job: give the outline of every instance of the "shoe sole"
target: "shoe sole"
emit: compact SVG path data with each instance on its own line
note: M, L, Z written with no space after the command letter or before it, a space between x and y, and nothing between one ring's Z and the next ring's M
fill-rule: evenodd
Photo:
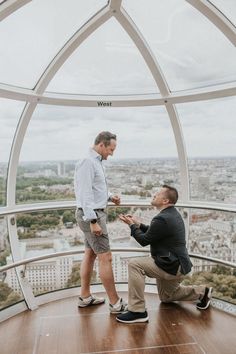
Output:
M79 303L78 307L81 308L92 306L103 304L105 303L105 299L104 301L95 303L96 302L90 302L92 303L81 305L83 304L80 305Z
M145 318L136 319L131 321L128 321L122 320L118 318L116 318L116 320L122 323L132 324L133 323L142 323L149 322L149 317L145 317Z
M213 289L211 286L209 289L208 295L207 295L209 300L208 301L205 307L198 307L198 305L196 305L197 309L202 310L204 310L208 308L210 304L212 296Z

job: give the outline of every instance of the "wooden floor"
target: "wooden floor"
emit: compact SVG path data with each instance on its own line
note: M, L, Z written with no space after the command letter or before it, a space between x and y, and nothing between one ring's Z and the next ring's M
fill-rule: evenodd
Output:
M25 312L10 319L0 324L0 354L80 354L84 353L117 354L191 354L196 353L219 354L236 354L236 318L214 308L210 308L205 311L198 311L192 303L161 304L157 296L150 294L146 295L149 318L149 323L143 324L123 324L116 321L114 315L110 315L107 304L100 305L82 309L77 309L77 297L69 298L41 306L38 310ZM127 294L123 294L125 299Z

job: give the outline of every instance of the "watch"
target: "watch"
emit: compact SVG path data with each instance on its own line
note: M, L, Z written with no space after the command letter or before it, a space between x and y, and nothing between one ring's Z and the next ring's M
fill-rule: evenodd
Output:
M90 223L93 224L97 223L97 219L94 219L90 220Z

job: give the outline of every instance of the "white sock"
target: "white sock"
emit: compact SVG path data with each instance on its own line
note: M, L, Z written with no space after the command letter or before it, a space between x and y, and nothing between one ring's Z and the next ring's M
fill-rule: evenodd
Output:
M91 297L91 295L89 296L85 298L86 297L81 297L84 301L85 299L85 301L90 299Z
M117 302L113 305L111 306L116 307L120 306L120 304L121 298L119 298Z

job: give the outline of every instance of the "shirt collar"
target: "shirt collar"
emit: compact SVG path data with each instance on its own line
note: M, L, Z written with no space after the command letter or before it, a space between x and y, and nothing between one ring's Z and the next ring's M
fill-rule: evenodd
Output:
M90 156L99 160L102 161L102 156L98 153L92 148L89 149L89 154Z

